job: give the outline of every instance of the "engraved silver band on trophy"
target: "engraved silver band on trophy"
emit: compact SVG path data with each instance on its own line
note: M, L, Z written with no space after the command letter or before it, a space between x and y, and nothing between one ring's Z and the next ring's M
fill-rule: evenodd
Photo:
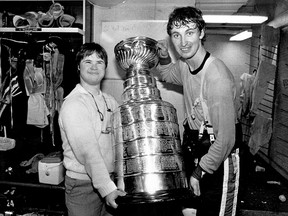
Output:
M126 198L131 202L155 202L175 199L184 197L187 192L188 186L183 166L183 161L181 151L178 120L176 110L173 105L162 100L159 89L157 88L156 81L151 71L158 63L159 59L156 45L157 41L147 37L132 37L122 41L115 46L114 51L117 63L126 73L126 78L123 85L124 91L122 95L123 105L120 106L113 119L113 127L115 142L115 146L116 162L115 160L117 186L127 192Z

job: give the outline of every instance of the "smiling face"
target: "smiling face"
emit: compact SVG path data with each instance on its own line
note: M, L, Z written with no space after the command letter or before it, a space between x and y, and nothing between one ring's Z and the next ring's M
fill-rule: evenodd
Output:
M196 24L194 22L190 22L185 25L182 25L176 22L173 26L171 30L171 35L170 33L171 40L176 50L181 57L185 59L189 59L193 57L202 46L202 40L205 34L203 29L200 31Z
M81 60L79 65L80 73L80 83L85 85L96 86L100 86L101 81L103 78L104 77L106 68L105 61L102 59L94 52L94 53L85 57Z

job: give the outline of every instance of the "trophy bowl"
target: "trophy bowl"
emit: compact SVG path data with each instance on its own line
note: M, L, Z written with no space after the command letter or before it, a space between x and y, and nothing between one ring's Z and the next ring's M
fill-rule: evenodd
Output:
M116 59L119 65L123 70L127 70L132 67L137 67L151 69L155 67L158 63L159 61L157 45L157 41L148 37L140 36L136 36L138 37L131 37L120 42L115 46L114 51Z

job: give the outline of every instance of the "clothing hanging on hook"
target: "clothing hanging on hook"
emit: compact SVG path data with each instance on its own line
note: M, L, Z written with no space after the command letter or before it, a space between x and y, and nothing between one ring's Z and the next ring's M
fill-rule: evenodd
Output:
M6 75L1 85L0 92L0 102L1 100L0 107L0 117L1 117L5 109L10 104L11 128L13 128L13 105L12 107L13 102L13 98L22 93L21 89L19 87L18 77L16 73L14 73L14 69L12 66L12 61L11 49L9 48L7 49L8 53L8 59L9 67L5 75ZM1 46L1 50L2 52L2 48Z
M1 46L2 48L2 40L0 37L0 88L1 90L2 82L2 66L1 61L2 51Z

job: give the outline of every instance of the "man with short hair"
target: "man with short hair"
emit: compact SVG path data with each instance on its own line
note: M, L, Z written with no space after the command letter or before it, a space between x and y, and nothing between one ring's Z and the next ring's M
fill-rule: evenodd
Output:
M69 216L110 216L114 212L112 208L117 208L116 198L126 194L122 191L118 190L112 178L114 170L114 165L113 138L111 132L111 120L112 114L119 106L116 100L111 96L101 91L101 82L105 75L108 59L106 51L101 45L94 43L87 43L82 45L76 56L76 60L80 81L64 100L59 116L59 123L61 134L64 159L64 165L66 169L65 184L65 199Z
M224 63L219 59L207 52L204 46L206 25L200 10L194 7L178 7L170 14L167 26L167 32L176 50L180 57L175 63L172 62L168 50L168 44L167 40L160 40L158 43L160 59L159 65L157 66L164 81L183 86L185 115L183 141L183 147L189 147L188 155L184 149L184 157L187 175L190 184L196 196L199 196L200 204L197 208L197 216L235 215L238 191L239 177L239 154L235 147L235 126L237 121L235 103L236 88L233 75Z

